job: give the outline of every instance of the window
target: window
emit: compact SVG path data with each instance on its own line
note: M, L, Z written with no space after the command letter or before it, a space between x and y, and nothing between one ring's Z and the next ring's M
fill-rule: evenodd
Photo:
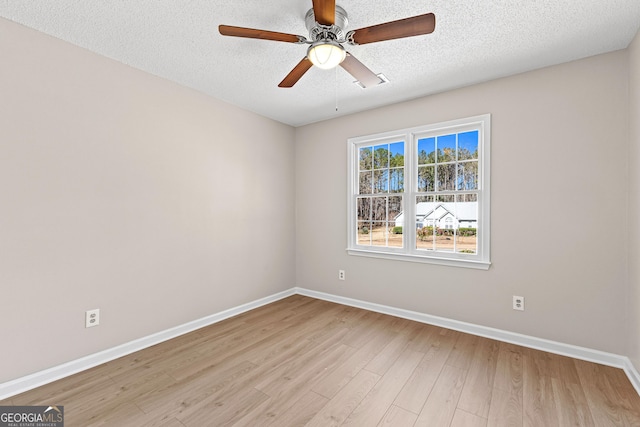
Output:
M373 135L348 139L349 159L348 254L486 269L490 266L490 173L490 114L470 118Z

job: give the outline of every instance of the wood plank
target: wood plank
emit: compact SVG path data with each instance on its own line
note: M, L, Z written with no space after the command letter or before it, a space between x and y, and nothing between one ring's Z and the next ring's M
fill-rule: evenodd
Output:
M452 334L444 336L440 336L431 346L395 400L393 404L417 414L420 412L441 372L444 365L458 337Z
M184 427L186 426L175 418L169 417L163 417L161 418L155 418L147 420L143 420L140 424L136 424L140 427ZM130 423L130 420L126 421Z
M280 414L281 415L274 414L272 421L265 424L265 427L272 426L301 426L305 425L328 403L329 399L312 391L306 393L288 409ZM242 425L240 424L233 427L239 427ZM252 427L256 425L254 424L248 427Z
M488 417L488 425L494 427L516 427L523 426L523 398L522 389L517 390L505 391L497 388L493 388L491 398L491 404Z
M523 425L533 427L542 426L559 425L556 403L551 381L551 377L544 375L544 371L540 369L540 361L536 358L543 355L538 351L531 352L524 352L523 369Z
M347 335L345 335L343 343L358 348L366 344L372 337L381 333L385 333L392 337L396 335L386 328L387 322L388 320L386 316L380 313L367 311L361 318L359 323L352 327Z
M381 376L363 369L315 415L306 425L309 427L317 426L322 427L341 425L350 414L360 403L369 392L375 385Z
M408 345L407 348L409 350L422 352L427 353L432 346L438 341L438 336L441 328L431 325L425 324L421 324L415 336Z
M359 405L355 409L345 421L343 426L372 426L376 425L380 422L411 375L424 356L424 354L416 351L406 351L398 357L394 363L376 384Z
M487 419L478 416L459 409L455 411L454 417L451 423L450 427L487 427Z
M187 427L195 426L193 427L216 425L220 426L233 424L235 421L240 419L254 408L269 399L267 395L255 389L247 389L239 393L226 394L214 400L209 400L202 402L194 407L192 411L185 411L175 417Z
M501 343L498 358L494 383L491 398L491 404L488 417L488 425L498 427L519 426L523 426L523 361L521 348L511 344Z
M488 339L480 339L472 359L470 365L460 399L458 403L458 407L465 411L483 418L488 418L494 380L495 379L499 348L499 342Z
M561 425L577 425L583 427L596 426L589 409L589 405L585 395L580 385L554 378L552 378L552 386L557 405L558 415L558 419Z
M315 392L329 398L333 398L338 391L345 385L362 369L363 369L390 340L391 336L384 334L378 334L371 339L368 343L359 348L345 361L331 371L327 372L325 376L316 384L312 388Z
M508 392L514 390L522 390L523 384L523 356L522 347L506 343L500 343L500 351L499 351L495 377L493 387Z
M383 418L377 426L382 427L388 426L389 427L413 427L417 419L417 415L414 413L394 405L392 405L387 412Z
M476 347L481 338L479 337L468 334L460 333L448 358L446 364L463 369L468 369L472 362Z
M423 408L420 413L415 425L416 427L423 426L448 426L452 421L463 386L467 372L466 370L445 364Z
M365 368L366 369L371 372L377 373L379 375L384 375L387 370L393 365L396 360L405 350L409 342L408 337L402 334L396 334L394 338L369 362Z

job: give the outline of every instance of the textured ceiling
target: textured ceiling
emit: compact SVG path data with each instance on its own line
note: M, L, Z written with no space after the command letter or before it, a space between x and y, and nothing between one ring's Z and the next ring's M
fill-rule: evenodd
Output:
M220 36L217 31L218 24L242 26L308 36L304 23L304 15L311 6L311 0L239 0L233 1L211 0L111 0L0 0L0 16L12 20L134 67L179 83L254 112L294 126L310 123L525 71L628 47L640 25L640 0L515 0L433 1L405 0L401 2L357 0L337 1L348 12L349 24L347 30L431 12L437 16L434 34L346 48L375 73L383 73L391 82L373 88L361 89L353 83L353 78L341 68L327 71L313 68L291 89L277 88L278 84L306 54L306 45Z

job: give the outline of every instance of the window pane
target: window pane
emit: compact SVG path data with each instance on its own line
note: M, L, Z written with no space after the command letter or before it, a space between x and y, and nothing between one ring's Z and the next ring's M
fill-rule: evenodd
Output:
M402 212L403 207L402 204L402 196L390 196L388 199L388 212L387 219L392 225L396 221L398 217Z
M390 167L404 167L404 142L398 142L390 144Z
M387 222L372 222L371 239L371 244L374 246L387 246L388 231L386 226Z
M455 201L455 196L453 195L438 195L440 196L435 196L435 202L438 203L454 203Z
M456 212L455 195L441 195L435 197L435 201L436 208L434 209L435 237L435 250L440 251L454 251L454 236L456 224Z
M393 219L393 225L396 227L402 227L404 230L404 226L407 225L407 227L411 227L411 222L410 218L408 223L404 220L406 220L404 213L405 212L401 210ZM389 202L392 203L394 202Z
M455 231L452 229L443 228L437 228L436 232L435 243L435 250L440 251L453 252L454 248L454 235Z
M372 215L371 219L375 221L381 221L386 220L387 214L387 197L371 197L372 205Z
M429 164L435 164L435 138L423 138L418 140L418 165Z
M476 229L462 229L457 232L456 239L456 252L460 253L477 254L477 242Z
M430 225L426 225L418 230L417 228L416 241L416 248L426 250L435 250L434 241L434 226Z
M468 162L464 162L458 163L458 167L457 190L477 190L478 180L478 161L470 161Z
M439 164L437 168L437 191L446 191L455 190L456 172L456 164Z
M388 246L390 247L394 247L399 248L403 247L403 237L402 228L394 227L392 227L388 239Z
M357 200L357 217L358 221L367 220L371 220L371 198L366 198L358 197Z
M434 191L435 173L435 166L418 166L418 191L423 192L430 191Z
M394 169L389 169L389 192L394 193L404 192L404 169L398 168Z
M379 145L374 147L374 169L381 169L389 167L389 154L388 145Z
M367 221L358 221L357 232L357 244L362 245L371 245L370 239L372 234L370 233L371 227L371 223Z
M456 197L456 201L457 203L468 202L477 202L478 200L478 195L474 193L459 193Z
M373 184L374 188L374 193L387 193L389 188L389 171L386 169L383 170L376 170L372 173L374 173L374 180Z
M425 196L420 196L416 197L416 203L419 204L429 203L433 203L434 199L434 196L430 195L423 195ZM415 212L419 213L419 209Z
M453 251L454 249L455 228L457 227L457 213L455 200L455 196L451 195L445 196L436 196L436 207L434 211L435 221L436 226L435 249L439 251Z
M456 160L456 135L454 134L437 137L437 151L438 157L437 159L438 163L443 162L448 162Z
M403 205L402 204L403 196L390 196L388 199L388 221L387 226L390 231L388 237L388 245L391 247L403 247L403 227L398 225L398 220L402 218Z
M456 240L456 251L460 253L477 253L477 233L478 211L477 194L462 194L456 196L456 206L458 225Z
M360 172L359 177L359 194L372 194L373 190L372 183L373 185L372 176L373 171L368 171L364 172Z
M416 199L416 220L415 224L416 228L416 248L421 249L430 250L434 250L434 219L433 212L435 204L434 203L434 196L418 196Z
M372 170L372 151L371 147L364 147L359 149L359 170Z
M465 132L458 134L458 160L474 159L478 159L478 131Z

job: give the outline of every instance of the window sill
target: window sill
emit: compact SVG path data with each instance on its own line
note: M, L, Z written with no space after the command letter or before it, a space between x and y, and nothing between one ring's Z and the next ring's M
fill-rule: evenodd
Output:
M440 265L454 267L458 267L485 270L488 270L491 264L491 262L483 261L453 258L430 257L417 255L403 254L387 252L363 250L364 249L347 249L347 253L350 255L393 260L413 262Z

